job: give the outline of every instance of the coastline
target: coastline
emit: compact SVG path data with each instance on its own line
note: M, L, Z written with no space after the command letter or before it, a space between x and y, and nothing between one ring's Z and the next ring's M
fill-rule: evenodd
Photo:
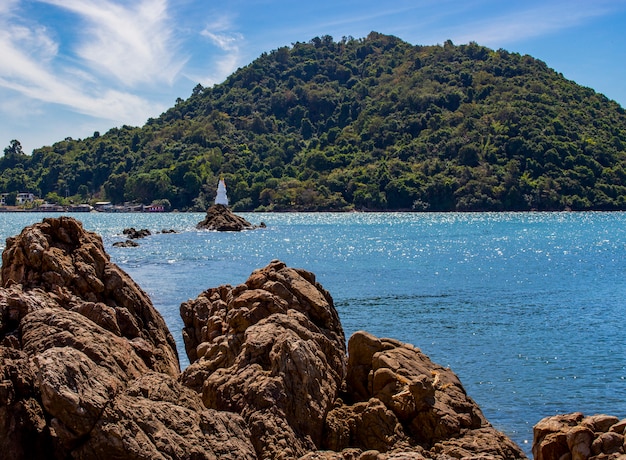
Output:
M269 231L223 234L194 229L203 213L127 214L96 213L76 215L90 229L101 233L113 258L149 293L161 312L176 318L180 300L197 296L197 286L241 282L253 267L263 266L275 255L293 265L311 269L335 297L347 333L366 327L371 332L416 344L436 360L455 369L490 420L524 446L530 448L532 425L543 416L580 409L587 414L603 412L626 416L624 403L614 401L614 395L625 390L615 360L589 344L598 340L607 345L615 343L610 322L598 322L623 306L622 291L626 220L621 213L530 213L395 213L248 213L245 217L252 222L264 220ZM134 249L109 249L128 225L155 230L174 227L182 232L177 235L155 235ZM1 215L3 239L20 231L23 226L42 219L42 215L18 213ZM594 324L593 329L578 328L583 323ZM172 332L182 327L169 322ZM484 382L484 369L489 369L489 379ZM549 335L539 337L548 324Z

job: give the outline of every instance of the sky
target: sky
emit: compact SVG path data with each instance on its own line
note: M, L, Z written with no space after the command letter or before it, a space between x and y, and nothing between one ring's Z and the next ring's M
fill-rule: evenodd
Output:
M308 2L276 0L0 0L0 150L17 138L26 153L69 137L80 139L124 125L141 126L174 105L177 98L186 99L198 83L207 86L223 82L228 75L250 63L264 52L327 35L339 40L343 37L364 38L372 31L396 36L414 45L443 44L447 39L456 44L476 43L491 48L531 55L571 80L596 90L626 108L626 0L317 0Z

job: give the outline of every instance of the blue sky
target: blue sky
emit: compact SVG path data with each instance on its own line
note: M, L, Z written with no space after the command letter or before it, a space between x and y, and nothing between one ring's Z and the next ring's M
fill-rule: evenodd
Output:
M68 137L81 138L122 125L140 126L173 105L178 97L187 98L197 82L207 86L221 82L236 69L250 63L262 53L296 42L305 42L316 36L331 35L337 40L345 36L364 37L371 31L394 35L413 44L441 44L450 38L456 45L474 41L481 45L531 55L540 59L569 79L602 93L626 108L626 0L318 0L311 2L276 0L23 0L0 0L0 149L6 147L12 139L19 139L26 153Z

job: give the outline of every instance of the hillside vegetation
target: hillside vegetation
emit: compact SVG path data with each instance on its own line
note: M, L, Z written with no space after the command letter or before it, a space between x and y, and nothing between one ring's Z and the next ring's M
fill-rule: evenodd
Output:
M364 39L345 38L338 42L327 36L271 51L230 76L224 83L206 89L198 85L187 100L178 99L174 107L141 128L124 126L83 140L67 139L24 156L13 144L0 161L0 191L31 190L54 201L69 196L149 203L155 200L169 200L173 208L204 210L213 198L219 176L225 177L234 210L411 210L448 211L499 210L626 209L626 116L622 107L598 93L569 81L537 59L501 50L495 51L473 43L457 46L448 41L442 46L414 46L395 37L373 33Z

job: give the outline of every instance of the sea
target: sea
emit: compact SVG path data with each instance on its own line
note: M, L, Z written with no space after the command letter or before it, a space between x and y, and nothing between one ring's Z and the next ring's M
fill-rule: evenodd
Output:
M221 233L195 229L195 225L203 219L204 213L113 214L101 213L69 214L82 221L85 229L99 233L111 258L147 292L176 338L182 368L188 365L181 336L180 304L209 288L224 284L236 285L244 282L252 271L278 258L290 266L309 270L332 295L347 338L356 331L365 330L377 336L397 339L417 346L434 361L455 371L470 396L479 404L488 420L518 443L530 455L533 425L546 416L579 411L587 415L604 413L626 418L626 337L623 330L626 314L626 213L558 213L240 213L253 224L265 223L267 228L237 233ZM46 217L37 213L0 213L0 242ZM115 248L112 243L124 240L123 228L148 229L153 233L134 248ZM162 233L173 228L178 233Z

